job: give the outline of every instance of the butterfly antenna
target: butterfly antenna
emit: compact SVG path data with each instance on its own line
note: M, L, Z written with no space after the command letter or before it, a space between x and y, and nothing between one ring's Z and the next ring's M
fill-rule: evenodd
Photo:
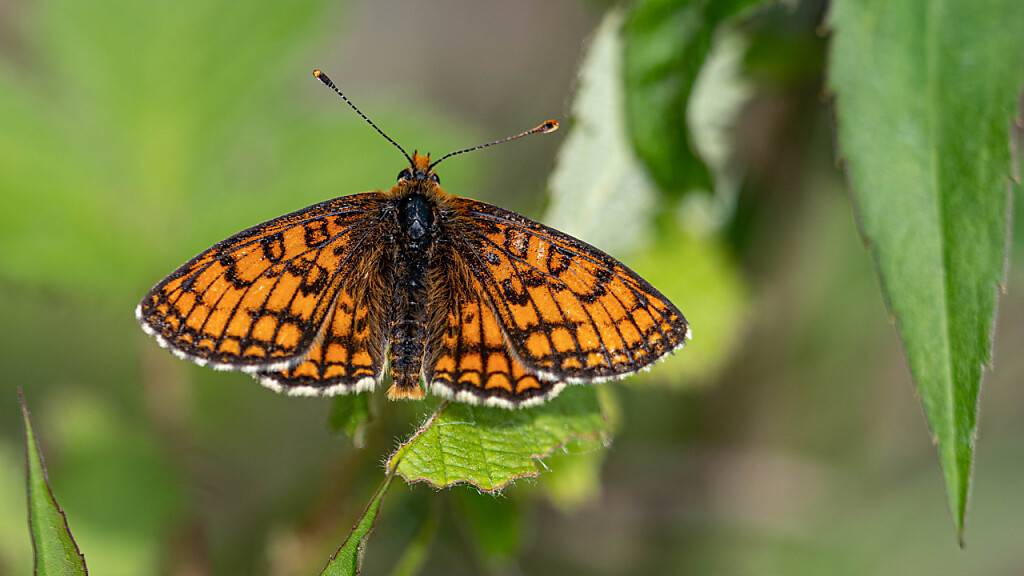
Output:
M346 102L358 115L378 132L383 137L394 146L399 149L412 166L414 165L413 161L403 147L390 137L359 109L349 98L345 96L331 79L319 69L314 69L312 75L326 86L332 90Z
M557 120L548 120L537 126L531 129L515 135L507 137L487 143L451 152L446 154L429 165L429 169L433 169L437 165L443 161L451 157L505 143L509 142L534 134L547 134L555 131L560 127Z

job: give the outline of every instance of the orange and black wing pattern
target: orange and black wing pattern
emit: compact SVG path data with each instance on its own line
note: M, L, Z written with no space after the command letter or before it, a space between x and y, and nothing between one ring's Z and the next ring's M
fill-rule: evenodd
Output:
M364 377L363 366L379 374L379 356L373 334L367 334L364 324L374 319L371 311L380 304L355 297L353 290L345 290L344 279L361 266L367 266L366 250L378 239L382 194L373 192L337 198L267 222L244 231L204 251L155 286L135 310L143 329L177 356L220 369L259 373L282 386L309 386L307 364L316 363L318 381L329 383L339 367L346 372L345 382ZM347 351L343 359L332 352L332 344L351 341L363 347Z
M431 337L424 369L424 378L431 392L457 401L509 408L534 405L553 397L564 387L564 383L542 379L522 363L508 346L504 332L484 289L478 280L470 275L455 253L450 254L452 282L440 284L438 290L441 294L431 298L433 309L431 323L435 328Z
M592 246L509 211L462 197L451 201L460 218L456 222L458 241L464 243L465 262L487 298L515 359L530 372L546 382L589 383L627 376L647 367L670 352L682 347L691 334L683 314L663 295L626 266Z
M383 292L369 289L361 282L347 282L338 290L331 313L319 336L305 354L300 363L282 370L262 372L255 375L266 387L293 395L331 395L372 390L383 375L384 359L386 348L386 333L384 320L384 304L391 298Z

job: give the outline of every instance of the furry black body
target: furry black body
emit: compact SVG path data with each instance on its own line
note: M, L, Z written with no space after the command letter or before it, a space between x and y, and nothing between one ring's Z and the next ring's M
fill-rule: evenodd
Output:
M395 236L393 253L394 293L390 331L390 344L389 359L395 387L403 393L415 395L418 390L427 332L427 312L429 271L437 237L440 232L435 202L414 188L411 193L395 200L398 232Z

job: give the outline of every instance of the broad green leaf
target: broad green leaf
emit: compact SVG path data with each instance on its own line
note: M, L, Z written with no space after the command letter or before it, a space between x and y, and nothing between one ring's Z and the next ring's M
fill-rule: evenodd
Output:
M35 564L35 572L41 576L60 575L84 575L88 573L84 557L79 550L68 525L67 518L57 502L49 485L44 462L31 424L28 410L20 390L19 395L26 437L27 463L27 496L29 512L29 526L34 550Z
M440 489L462 483L473 485L484 492L498 492L517 479L539 475L538 460L545 458L557 449L574 450L589 450L608 442L608 420L602 412L595 389L584 386L570 386L560 396L539 407L519 410L480 407L459 403L443 403L413 436L399 447L388 460L388 469L392 468L409 483L423 482Z
M377 489L364 511L341 547L337 550L323 570L320 576L351 576L360 574L366 543L374 528L381 504L393 478L393 473L389 473Z
M362 393L337 396L332 399L328 420L330 428L338 433L343 433L349 436L356 447L361 449L365 444L365 430L372 418L370 407L370 394Z
M624 44L624 72L630 133L636 150L663 191L672 199L695 189L712 190L711 174L695 149L688 129L687 108L698 76L708 56L713 38L719 26L730 18L758 4L764 0L641 0L635 3L623 28Z
M893 313L939 454L957 534L962 541L974 452L980 382L991 361L992 336L998 292L1004 274L1011 167L1009 131L1024 78L1024 4L1016 0L969 1L965 0L839 0L830 18L835 34L832 47L830 83L835 92L841 154L845 157L862 231L871 248L889 307Z

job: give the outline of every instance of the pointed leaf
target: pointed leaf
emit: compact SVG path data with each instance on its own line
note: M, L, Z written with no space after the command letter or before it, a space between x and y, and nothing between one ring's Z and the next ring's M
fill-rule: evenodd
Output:
M26 436L27 482L27 496L29 511L29 524L35 559L35 573L41 576L63 575L84 575L88 573L84 557L79 550L68 525L67 518L57 502L49 485L45 465L31 424L28 410L22 393L19 388L19 395Z
M841 153L845 156L863 234L870 245L890 309L893 313L939 454L957 533L962 538L974 453L979 389L984 370L989 367L998 290L1004 275L1011 165L1009 131L1024 78L1024 5L1018 0L998 0L980 3L967 0L909 0L901 2L874 0L839 0L830 19L835 32L831 56L831 84L835 91Z
M407 442L401 445L389 459L388 468L393 468L409 483L424 482L440 489L464 482L487 492L498 492L517 479L539 475L538 461L560 448L586 450L605 444L609 425L593 387L571 386L555 399L540 407L517 410L481 407L458 403L444 403Z

